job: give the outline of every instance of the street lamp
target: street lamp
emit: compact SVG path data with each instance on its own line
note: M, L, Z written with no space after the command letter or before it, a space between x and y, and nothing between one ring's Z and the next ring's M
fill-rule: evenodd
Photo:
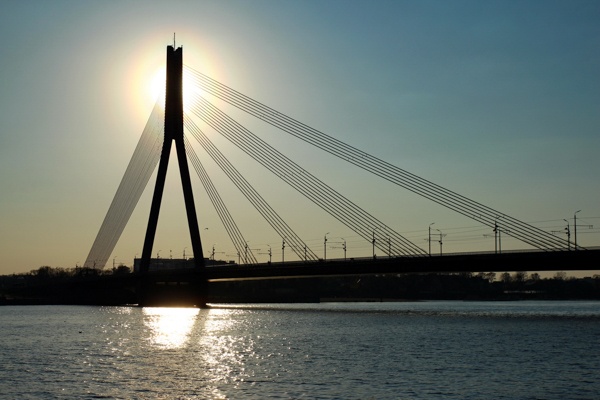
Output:
M285 240L283 237L282 242L282 265L284 262L284 258L285 244Z
M567 236L568 248L569 252L571 250L570 245L570 225L568 220L564 219L563 219L567 224L566 230Z
M343 243L344 257L344 261L346 261L346 250L347 252L346 240L344 238L340 238L345 241Z
M434 222L432 222L429 226L428 230L429 236L428 235L429 249L429 256L431 256L431 226L436 223Z
M272 258L272 253L271 246L270 244L266 244L267 247L268 245L268 249L267 253L258 253L261 254L266 254L270 257L269 258L268 264L271 264Z
M445 236L439 229L435 229L439 232L439 238L440 252L440 256L442 256L442 252L443 240L442 241L443 236Z
M500 230L499 230L497 222L502 216L497 216L494 221L494 227L493 232L494 230L495 244L495 253L498 253L498 248L500 247L500 253L501 251L501 241ZM499 245L500 242L500 246Z
M323 259L325 263L326 261L326 248L327 238L327 234L329 234L329 232L324 235L324 257Z
M375 230L380 229L377 227L373 229L372 236L372 241L373 255L373 259L374 261L376 257L375 252L375 247L376 241L375 234Z
M582 210L579 210L574 213L574 246L575 250L578 250L577 237L577 219L576 214Z

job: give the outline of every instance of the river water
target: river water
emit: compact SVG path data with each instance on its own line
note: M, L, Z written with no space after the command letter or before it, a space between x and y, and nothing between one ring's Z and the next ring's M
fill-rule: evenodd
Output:
M600 399L600 302L541 302L417 302L395 303L337 303L216 307L206 310L166 308L52 306L0 307L0 399L31 399L115 398L128 399L522 399Z

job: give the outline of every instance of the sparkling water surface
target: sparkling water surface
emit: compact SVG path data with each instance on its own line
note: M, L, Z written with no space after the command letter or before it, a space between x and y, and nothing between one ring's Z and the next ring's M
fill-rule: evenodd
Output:
M0 307L0 399L30 399L116 398L123 399L519 399L600 399L600 302L537 302L452 302L344 303L219 306L206 310L165 308L54 306Z

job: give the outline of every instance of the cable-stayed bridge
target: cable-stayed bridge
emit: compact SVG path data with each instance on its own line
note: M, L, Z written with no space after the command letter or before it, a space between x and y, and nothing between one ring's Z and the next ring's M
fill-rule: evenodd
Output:
M148 272L172 143L175 143L196 270L202 271L200 280L221 278L207 274L203 254L191 185L189 164L196 172L238 255L244 254L244 263L254 265L255 276L239 267L219 268L224 279L239 279L264 277L341 274L339 263L323 263L316 254L264 198L193 120L198 119L280 179L373 246L373 256L376 248L387 256L373 272L409 272L432 270L456 271L466 269L494 270L498 267L488 258L467 257L432 261L431 252L414 243L312 174L214 105L206 95L228 104L290 135L388 182L488 227L494 232L496 244L502 234L519 240L536 251L520 254L520 259L531 263L529 270L547 270L534 265L536 256L544 260L559 259L565 264L563 269L591 269L578 258L577 265L568 265L565 250L574 249L573 253L587 253L587 257L597 252L572 245L571 241L543 230L411 173L330 136L249 97L184 64L182 47L167 46L167 73L165 103L155 105L87 258L84 267L103 268L110 257L126 225L157 166L158 172L140 266L142 273ZM221 196L191 144L191 139L199 144L281 239L282 249L290 249L301 262L283 269L271 270L271 262L258 274L257 259ZM355 273L366 273L376 260L354 264ZM184 109L182 84L184 76L196 89L186 93ZM474 268L468 260L489 263L487 267ZM387 240L375 240L374 228ZM514 265L516 258L509 258Z

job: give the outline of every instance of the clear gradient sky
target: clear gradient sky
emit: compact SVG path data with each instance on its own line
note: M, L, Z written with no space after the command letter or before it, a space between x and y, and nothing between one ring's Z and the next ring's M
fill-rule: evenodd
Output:
M274 1L5 1L0 2L0 201L0 274L24 272L43 266L72 267L83 264L153 106L152 79L165 63L165 49L177 31L177 44L184 48L184 63L296 119L422 177L545 230L563 231L578 209L579 245L600 246L600 1ZM491 230L356 169L250 120L239 120L320 178L426 250L428 224L444 232L444 252L495 249ZM221 148L291 226L319 256L323 251L323 234L329 233L328 257L343 257L339 238L348 240L348 257L370 256L371 246L226 144ZM274 260L281 259L281 240L213 166L201 149L197 150L251 247L266 253L271 245ZM153 254L180 257L184 249L191 252L178 177L170 172ZM206 257L214 244L217 258L237 259L197 177L192 176ZM109 261L131 265L134 257L141 254L150 201L153 177ZM503 237L503 248L527 248L525 244Z

